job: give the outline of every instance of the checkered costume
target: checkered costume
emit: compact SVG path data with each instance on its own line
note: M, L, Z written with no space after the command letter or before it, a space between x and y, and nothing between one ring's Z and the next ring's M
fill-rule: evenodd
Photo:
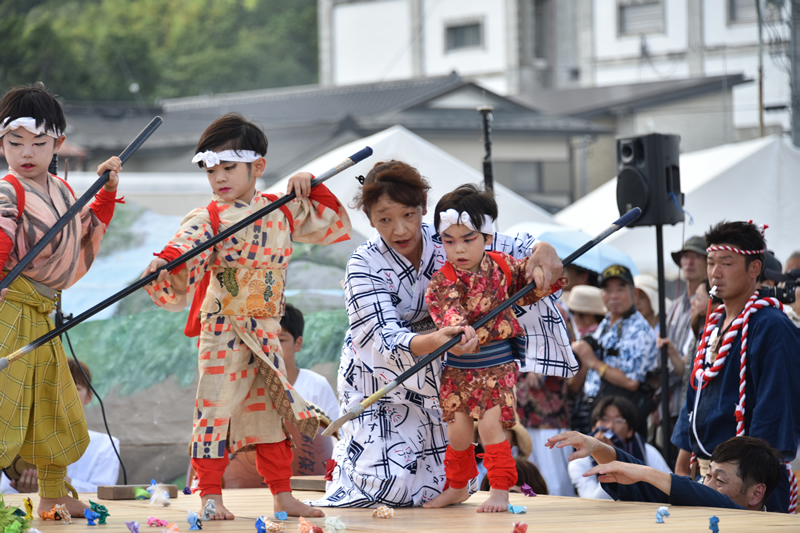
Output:
M289 438L283 427L283 419L288 419L304 434L316 435L319 420L288 382L279 343L280 319L285 307L284 289L286 273L293 249L292 240L313 244L328 244L350 239L351 226L345 209L322 184L313 189L309 200L294 200L189 261L187 268L178 267L164 283L152 283L146 290L157 305L177 304L182 308L208 272L208 288L200 308L199 377L190 454L192 458L217 459L259 443L277 443ZM214 236L208 208L197 208L185 218L179 231L160 256L171 259ZM237 200L229 204L213 195L220 216L220 231L274 202L278 197L257 192L250 204Z
M68 494L64 481L68 465L79 460L90 442L83 411L60 340L56 338L18 360L0 374L0 468L7 467L17 454L36 466L40 497L57 498ZM86 273L93 262L108 224L113 216L116 193L101 191L91 205L85 206L24 270L24 274L12 282L5 300L0 305L0 356L4 357L51 331L54 326L48 315L55 310L57 291L72 286ZM11 270L73 204L75 199L67 183L51 176L47 181L47 193L25 178L0 181L0 261L6 271Z
M447 442L447 432L439 404L440 360L436 361L367 409L364 414L343 426L333 455L337 465L325 496L312 505L335 507L418 506L438 495L446 484L443 461ZM419 272L377 235L357 249L348 262L345 284L345 295L350 324L343 348L338 380L339 395L344 408L349 410L418 362L410 350L413 324L430 318L424 296L431 278L444 264L446 256L439 237L431 224L422 223L423 252ZM530 307L515 307L515 312L526 333L527 352L539 355L529 370L551 375L572 376L577 370L563 321L553 304L555 298L547 297ZM536 241L526 234L513 238L496 234L491 248L519 258L527 256Z

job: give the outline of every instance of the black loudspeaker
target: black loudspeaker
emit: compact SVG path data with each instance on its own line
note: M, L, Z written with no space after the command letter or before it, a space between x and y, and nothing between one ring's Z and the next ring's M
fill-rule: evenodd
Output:
M684 196L681 192L679 162L679 151L680 135L649 134L646 135L617 139L617 163L618 167L617 186L617 203L620 214L624 214L634 207L639 207L642 211L641 217L629 226L644 226L662 224L673 225L684 220L683 204Z

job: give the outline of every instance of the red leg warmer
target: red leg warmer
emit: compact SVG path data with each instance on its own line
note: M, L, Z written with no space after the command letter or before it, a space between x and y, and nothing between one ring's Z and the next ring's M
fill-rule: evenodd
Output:
M445 471L448 484L455 489L460 489L466 487L471 479L477 477L478 473L474 450L475 446L471 444L466 450L460 451L454 450L449 444L446 449L445 460Z
M283 492L291 492L291 486L290 479L292 475L292 464L293 456L290 441L287 439L276 443L260 443L256 445L256 465L258 473L263 476L273 495Z
M485 446L485 452L483 462L486 468L491 488L502 490L508 490L516 484L518 478L516 464L513 458L509 442L506 440L501 443Z
M221 481L229 462L228 452L226 448L224 458L219 459L201 458L192 458L191 463L196 473L198 480L198 490L200 491L201 497L207 494L222 494Z

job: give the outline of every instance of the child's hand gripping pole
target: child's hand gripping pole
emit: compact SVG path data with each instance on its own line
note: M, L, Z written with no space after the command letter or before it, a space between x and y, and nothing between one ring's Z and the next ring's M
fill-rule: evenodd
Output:
M53 330L4 358L0 359L0 372L8 367L11 363L78 324L125 297L155 281L162 270L170 271L198 255L294 199L297 195L293 192L286 195L221 232L212 238L197 245L181 256L165 265L157 271L141 279L72 319L67 323ZM372 155L373 151L370 147L366 147L325 172L311 182L312 188L350 167Z
M93 198L109 179L111 171L105 171L79 199L68 209L33 247L28 253L23 256L17 264L0 282L0 291L9 287L28 265L66 225ZM123 165L136 151L154 132L163 122L162 117L156 116L125 149L119 157Z
M357 417L364 413L365 409L390 392L409 378L424 368L430 363L460 342L463 333L459 333L435 351L422 358L419 362L386 385L329 425L322 435L329 436L336 434L344 423ZM641 214L641 209L636 207L621 217L605 230L593 239L565 258L562 264L566 266L574 261L613 233L637 219ZM477 330L490 322L521 298L535 289L535 283L531 282L470 326Z

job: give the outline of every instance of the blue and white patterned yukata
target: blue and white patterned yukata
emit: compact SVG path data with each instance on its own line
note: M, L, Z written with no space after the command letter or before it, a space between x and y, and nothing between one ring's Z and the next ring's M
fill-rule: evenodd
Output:
M638 311L634 311L630 316L622 319L621 328L618 320L612 324L608 313L592 335L596 339L601 348L608 350L614 348L618 350L619 355L607 355L601 360L610 367L619 369L631 380L644 383L647 372L655 367L658 352L656 346L656 333L650 325ZM596 396L601 384L601 378L597 371L590 369L587 373L583 391L587 397L592 398Z
M442 423L438 395L442 361L437 360L371 406L362 415L343 426L332 456L337 463L324 498L312 503L316 506L339 507L373 507L379 505L394 507L418 506L440 494L446 482L443 461L448 440L446 424ZM345 295L350 325L343 348L338 380L338 389L343 411L351 409L415 364L418 359L410 352L411 324L430 318L425 297L430 278L445 264L446 256L440 238L431 224L422 223L423 250L419 272L377 235L355 250L347 265ZM524 308L514 307L520 323L526 330L527 356L525 366L528 370L567 377L573 375L579 368L571 350L563 320L553 305L557 294ZM496 234L493 248L519 258L529 255L536 240L524 234L514 238Z

